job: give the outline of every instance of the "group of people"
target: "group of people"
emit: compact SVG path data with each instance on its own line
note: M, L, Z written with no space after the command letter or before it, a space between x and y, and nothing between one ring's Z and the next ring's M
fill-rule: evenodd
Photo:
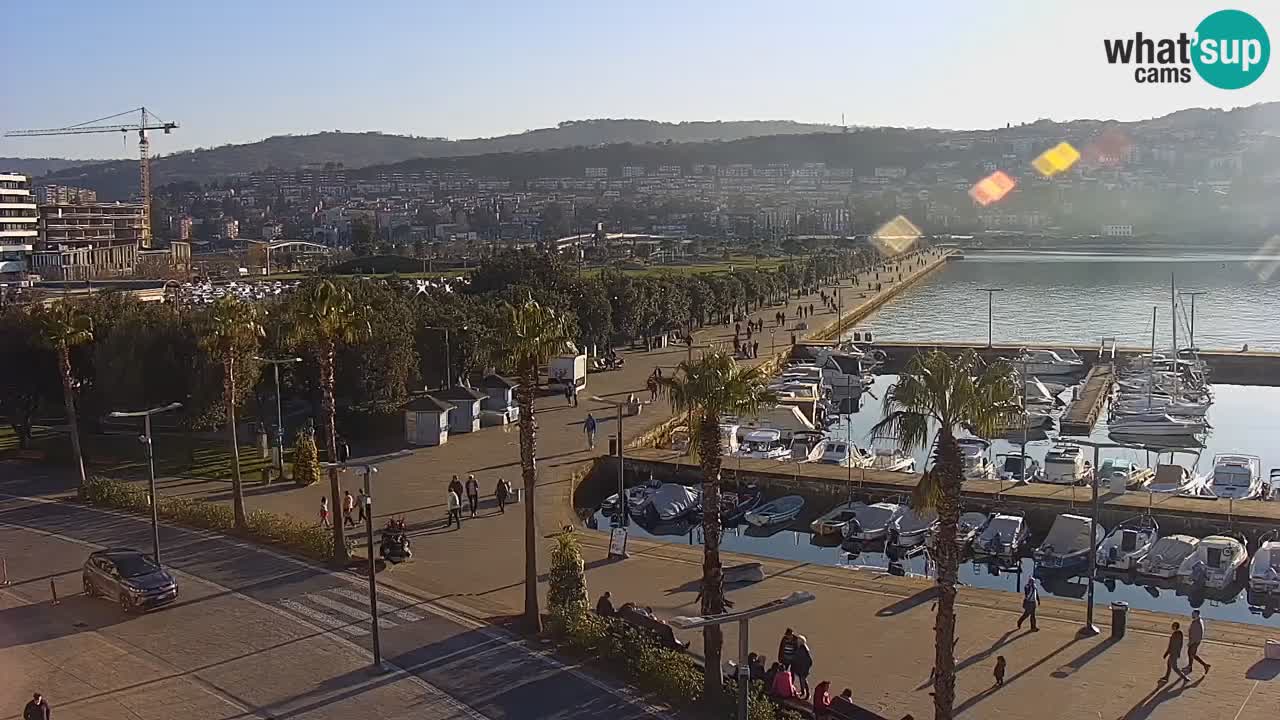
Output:
M344 490L340 509L342 513L341 521L347 527L355 527L358 523L366 521L366 509L368 505L367 496L363 488L358 489L359 497L353 496L349 490ZM319 522L322 527L332 527L332 523L337 519L331 519L328 495L322 495L319 516Z
M813 653L805 637L787 627L779 643L777 660L766 667L767 659L763 654L748 653L748 669L751 682L761 682L769 695L780 700L812 701L815 720L823 720L853 717L857 709L854 703L852 690L846 687L839 695L832 697L830 681L821 681L812 690L809 685L809 678L814 662Z
M479 502L479 485L473 473L469 475L464 485L455 473L448 487L448 513L445 526L454 525L460 530L462 515L462 498L465 494L470 517L474 519L477 515ZM505 505L512 492L509 482L500 476L495 485L494 496L497 502L500 513L505 513Z
M755 320L747 319L745 342L739 340L742 329L741 323L735 323L733 340L735 353L741 358L749 359L758 357L759 341L753 341L753 331L762 330L763 320Z

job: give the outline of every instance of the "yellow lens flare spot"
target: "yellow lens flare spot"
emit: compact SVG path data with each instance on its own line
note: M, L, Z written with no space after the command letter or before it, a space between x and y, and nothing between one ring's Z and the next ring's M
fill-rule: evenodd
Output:
M1261 281L1268 281L1280 268L1280 235L1276 235L1267 240L1251 258L1246 263L1247 267L1255 272Z
M895 255L909 250L919 239L922 235L921 231L910 221L901 214L883 225L871 236L872 242L883 255Z
M1068 170L1080 159L1081 155L1073 146L1066 142L1062 142L1057 145L1045 151L1032 162L1033 167L1043 176L1047 178L1059 174Z
M1016 185L1016 181L1003 171L999 170L977 182L968 192L974 201L985 207L997 202L1007 195Z

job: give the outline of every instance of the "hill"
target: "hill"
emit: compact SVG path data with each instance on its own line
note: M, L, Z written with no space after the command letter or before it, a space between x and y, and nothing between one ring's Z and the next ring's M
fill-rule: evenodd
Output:
M46 174L103 162L99 160L80 160L56 158L32 158L0 157L0 172L6 171L15 172L37 178Z
M338 163L349 169L396 163L415 158L450 157L628 143L731 141L754 136L771 136L830 131L832 126L780 121L689 122L675 123L624 119L571 121L557 126L497 137L458 140L394 135L374 132L358 133L332 132L295 136L275 136L258 142L175 153L153 159L152 170L156 184L184 181L206 182L219 177L275 168L289 171L305 164ZM118 160L87 167L72 167L57 173L49 180L96 189L106 199L124 199L136 192L136 161Z

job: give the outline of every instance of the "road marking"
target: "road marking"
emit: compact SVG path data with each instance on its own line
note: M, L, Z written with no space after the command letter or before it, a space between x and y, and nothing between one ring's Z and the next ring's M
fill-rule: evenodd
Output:
M292 600L286 599L278 601L279 605L294 613L332 629L357 637L369 635L369 631L362 627L356 626L338 619Z
M320 593L308 593L303 596L306 600L326 607L366 623L371 619L368 611L350 606L344 603L327 597ZM397 624L381 617L378 619L379 628L388 629L396 626Z
M1251 688L1250 691L1242 703L1238 711L1232 720L1239 720L1239 719L1252 696L1261 681L1256 679L1255 682Z
M404 609L395 609L395 610L384 612L380 611L380 615L385 615L389 614L409 623L422 621L424 618L422 616ZM355 600L367 603L368 599L367 593L361 593L351 589L343 587L330 589L332 593ZM387 591L383 589L379 591L379 603L384 602L382 597ZM413 602L412 605L417 605L417 602Z

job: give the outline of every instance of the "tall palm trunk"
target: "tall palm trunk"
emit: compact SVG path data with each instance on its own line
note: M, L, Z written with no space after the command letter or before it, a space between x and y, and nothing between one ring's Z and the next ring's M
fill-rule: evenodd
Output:
M699 436L700 463L703 474L703 513L704 557L701 613L705 616L724 612L724 585L720 554L721 527L720 514L720 488L721 444L718 416L708 414L701 418ZM721 625L704 627L704 698L718 698L722 687L721 658L723 638Z
M227 431L231 449L232 487L234 522L237 529L243 530L247 525L242 483L236 426L235 379L234 357L229 352L224 361L224 398L226 403Z
M72 371L68 347L63 343L58 349L58 356L59 368L64 395L65 413L69 429L74 459L78 473L79 480L78 493L82 496L86 482L86 477L81 446L73 385Z
M322 429L328 461L333 464L338 461L336 434L336 412L334 396L334 379L335 345L332 338L322 338L319 356L320 382L322 398ZM334 549L334 561L338 564L345 564L350 558L346 543L341 513L341 499L337 467L330 467L329 472L331 496L330 501Z
M954 651L956 626L955 603L959 564L959 550L956 543L956 536L961 504L962 456L950 425L944 422L941 429L932 472L939 475L941 492L938 497L937 508L939 523L933 538L932 552L937 564L937 585L938 591L935 626L935 683L934 688L935 720L951 720L955 697L955 656Z
M539 604L537 577L537 538L534 500L537 477L536 458L536 436L537 426L533 408L534 390L537 381L536 366L530 362L525 362L520 369L520 385L515 389L519 410L519 429L520 455L524 493L525 543L525 620L531 632L541 632L542 627Z

